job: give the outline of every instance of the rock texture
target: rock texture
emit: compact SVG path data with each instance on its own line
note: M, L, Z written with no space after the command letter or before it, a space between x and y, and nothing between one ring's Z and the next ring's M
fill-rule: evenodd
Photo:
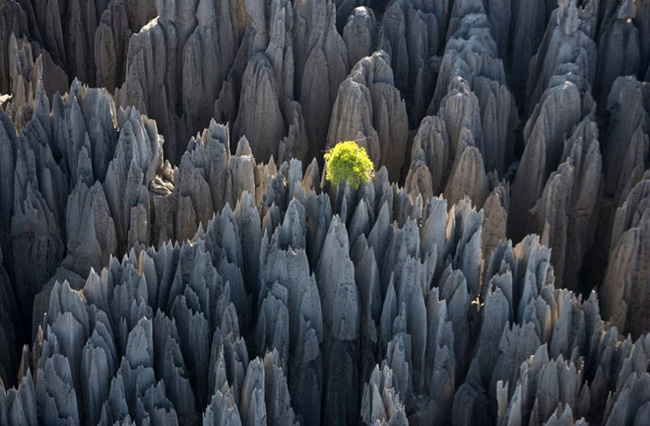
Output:
M199 0L185 1L7 0L0 8L0 424L273 425L597 425L644 424L650 413L650 264L650 5L647 0L482 1L366 0ZM322 153L344 139L365 147L376 167L373 180L356 189L343 182L336 188L327 181Z
M327 147L331 148L340 140L355 140L366 149L372 161L378 166L386 166L391 181L399 179L401 168L404 162L408 139L408 121L405 104L394 84L393 72L390 65L390 56L384 51L379 51L368 57L362 59L356 64L348 78L338 87L338 94L332 110L332 118L329 129Z

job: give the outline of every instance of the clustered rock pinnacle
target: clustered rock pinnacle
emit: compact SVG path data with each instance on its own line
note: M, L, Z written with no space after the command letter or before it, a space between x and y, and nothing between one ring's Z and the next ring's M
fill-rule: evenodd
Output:
M0 2L0 369L0 426L9 425L324 425L584 425L646 425L650 416L650 0L8 0ZM345 139L364 147L377 168L372 181L356 189L343 182L336 187L325 179L323 153Z

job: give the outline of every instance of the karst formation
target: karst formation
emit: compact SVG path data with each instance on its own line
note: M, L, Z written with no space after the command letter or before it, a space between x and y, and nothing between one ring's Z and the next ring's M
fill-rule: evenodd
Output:
M333 425L649 426L650 422L650 0L0 0L0 425L328 426ZM342 140L364 147L375 167L373 179L359 187L327 180L324 154Z

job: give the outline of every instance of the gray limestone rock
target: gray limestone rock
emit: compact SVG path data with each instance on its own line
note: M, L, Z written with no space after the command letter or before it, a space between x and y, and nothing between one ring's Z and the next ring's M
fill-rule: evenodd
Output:
M258 190L256 182L256 167L255 160L248 141L244 136L238 142L236 151L230 162L230 189L233 206L236 203L238 195L247 192L251 194L255 194L255 200L259 199L258 195ZM226 196L228 193L228 182L226 182ZM266 169L261 173L266 175ZM270 180L270 175L265 177Z
M352 67L361 59L372 54L374 44L376 37L376 22L374 13L372 9L361 6L354 9L351 14L347 17L347 21L343 30L343 38L346 44L348 52L348 64ZM341 10L339 5L339 11Z
M182 46L187 37L188 22L182 22L180 18L178 23L170 22L168 15L162 14L129 39L129 44L126 55L124 84L116 92L115 97L118 104L124 107L133 105L142 113L156 120L159 130L169 142L166 147L167 157L174 163L178 163L183 153L184 142L188 133L186 128L172 106L180 101L180 88L175 84L180 79L181 69ZM184 15L182 16L191 23L193 19ZM166 7L160 1L160 8Z
M148 246L150 242L150 234L147 225L150 207L148 188L162 165L162 141L158 135L154 122L140 116L134 109L129 108L118 115L121 129L113 157L108 166L104 183L104 190L115 225L119 249L124 250L131 247Z
M648 86L638 81L647 69L648 1L530 1L480 1L368 0L300 1L274 0L110 1L8 0L0 8L0 92L0 202L0 347L0 424L298 424L527 424L531 425L642 424L648 415L647 373L650 339L646 301L649 218ZM377 168L373 181L356 189L344 184L334 189L323 172L322 151L345 139L366 147ZM105 87L91 90L80 81Z
M258 320L255 335L255 340L258 345L256 349L258 353L264 353L269 349L274 349L278 351L278 356L281 361L281 367L286 369L287 361L289 357L289 323L288 300L287 288L275 282L274 282L263 299L261 299Z
M553 76L558 74L564 64L575 64L574 72L588 82L592 83L596 75L596 63L597 47L589 31L585 32L586 26L591 25L590 20L595 20L596 16L581 13L584 7L579 7L574 0L562 0L557 9L553 12L538 51L531 59L529 66L527 89L527 109L530 114L535 107L542 99L542 94L546 91ZM560 49L560 46L571 46L571 49Z
M479 150L474 146L466 146L458 155L456 162L452 169L450 176L444 191L444 196L452 204L458 203L464 197L469 197L478 208L482 207L489 193L488 179L485 173L485 169L482 157Z
M520 0L514 0L512 4L511 16L510 43L512 47L507 56L506 62L512 77L511 82L515 98L521 111L526 101L526 83L528 76L529 64L531 59L536 53L543 39L548 20L546 13L546 6L544 1L527 2Z
M613 234L612 247L605 277L601 290L603 297L601 301L604 316L609 319L620 329L630 333L634 336L638 336L647 329L647 319L642 306L645 299L645 283L648 277L641 271L645 270L647 261L647 239L645 235L650 229L650 215L647 205L648 201L647 194L648 180L643 180L632 190L623 206L617 209Z
M250 60L242 79L242 93L240 101L240 106L234 128L235 137L245 136L251 143L252 150L256 153L257 157L266 162L272 157L278 158L278 150L273 148L286 133L286 125L282 115L280 99L280 86L276 79L272 65L267 56L260 52Z
M302 106L309 145L309 154L313 157L325 148L329 122L339 85L346 77L353 63L349 63L346 43L336 29L336 9L331 0L317 2L297 2L294 7L293 20L293 43L295 62L295 77L297 98Z
M262 425L266 424L277 425L294 425L293 412L290 406L286 382L286 378L277 364L277 352L267 353L263 360L256 358L249 363L246 379L242 393L242 419L244 425Z
M62 67L68 75L77 77L85 83L95 85L95 63L94 59L95 45L95 35L103 12L109 5L109 0L74 1L67 3L62 3L57 0L42 0L35 2L22 1L18 2L25 11L29 27L30 36L41 44L51 55L54 62Z
M389 367L385 366L380 370L378 365L376 365L368 383L364 385L363 401L362 402L361 415L365 424L398 425L407 425L408 423L406 415L404 411L404 407L400 401L400 397L393 387L393 373Z
M647 137L650 91L650 86L631 77L620 77L614 83L607 101L607 108L611 113L611 124L608 130L607 139L604 152L606 159L604 163L605 183L605 194L615 198L619 205L621 198L618 191L626 184L626 177L639 163L641 168L647 168ZM628 167L621 167L624 163Z
M564 150L564 140L569 136L572 129L586 116L592 111L592 101L589 92L583 95L582 88L567 77L562 77L551 81L551 86L545 91L527 123L524 132L526 146L513 183L511 211L512 220L509 225L509 230L516 238L520 238L527 233L532 231L531 210L543 192L543 188L551 173L556 170L562 160L562 154Z
M354 140L368 151L369 156L377 166L386 166L392 180L398 179L406 156L408 133L408 124L405 104L399 92L394 85L394 74L390 66L390 57L385 51L379 51L357 63L346 80L339 86L336 101L333 107L327 140L327 147L331 148L338 142L346 140Z
M517 111L514 98L507 87L503 63L498 58L498 49L490 33L490 25L483 5L475 0L455 4L451 16L449 32L449 40L445 47L445 53L440 61L438 82L427 112L431 115L436 114L445 121L449 133L450 141L448 153L450 164L456 164L466 145L478 147L487 171L495 170L501 176L505 171L506 165L510 163L514 152L514 137L513 132L517 124Z
M500 185L493 190L488 197L483 207L485 217L483 226L482 243L481 251L485 259L488 259L501 241L506 239L509 206L510 204L509 189L509 185ZM488 263L485 262L486 268Z
M10 114L18 130L22 129L29 122L34 111L36 100L45 91L50 97L56 90L65 91L68 87L68 81L64 71L54 64L46 51L39 52L38 47L29 44L27 38L17 38L12 34L9 40L9 53L8 61L9 65L10 87L7 93L11 93L10 100L7 106Z
M12 251L11 258L17 259L12 266L12 275L17 295L26 322L31 315L33 298L53 273L65 254L63 237L65 200L68 189L68 178L54 158L49 139L50 122L47 115L48 103L46 97L39 100L34 118L15 141L15 147L11 146L15 129L9 130L3 142L11 145L3 150L13 158L13 177L9 177L9 182L13 182L13 192L4 191L5 197L13 195L12 208L4 214L14 214L4 226L4 230L11 232L10 243L4 246L5 253L9 253L10 247ZM6 175L12 170L11 157L4 167Z
M68 254L63 264L66 268L76 272L83 276L87 274L91 268L98 270L107 263L110 256L117 251L118 244L116 231L113 219L111 215L106 197L101 185L97 183L90 187L81 181L69 197L67 211L67 221L69 232L67 243Z
M195 13L197 25L182 48L182 99L186 125L191 134L207 126L212 118L213 105L219 94L235 59L236 53L244 35L246 14L244 0L204 0L198 2Z
M354 277L354 266L349 257L349 244L345 227L338 217L334 215L323 248L317 270L317 279L323 312L323 332L325 344L324 355L323 419L323 423L356 421L357 413L351 409L357 406L357 390L359 386L357 379L357 365L355 340L359 338L360 328L361 303Z
M2 67L2 71L0 79L0 91L5 94L9 93L11 87L10 58L12 53L9 46L12 36L15 38L22 38L22 36L29 32L29 27L26 11L16 2L5 2L0 9L0 28L2 28L2 32L0 36L0 62Z
M541 344L539 338L535 332L533 323L528 323L520 326L509 324L505 327L499 343L500 353L495 365L490 383L490 388L495 392L497 388L497 383L502 380L507 381L507 383L516 383L520 375L519 367L513 368L511 367L518 366L536 351ZM509 399L513 398L515 388L509 386Z
M359 337L359 329L360 299L354 278L354 266L349 257L349 244L345 227L337 216L334 216L325 240L317 270L317 280L323 311L324 335L326 339L345 340L353 340Z
M155 17L155 2L150 0L139 2L130 2L122 0L111 0L103 12L94 34L94 62L96 69L96 83L98 87L103 87L112 92L123 83L125 75L124 60L126 56L130 37L137 32Z
M429 65L429 58L436 55L442 44L444 25L440 28L444 12L439 5L428 4L420 1L401 0L395 1L388 5L382 18L377 37L377 46L388 54L395 78L395 86L405 98L411 127L415 127L424 116L433 92L434 81L432 69Z
M242 422L237 407L231 397L229 397L218 390L212 397L210 404L207 407L203 417L203 426L241 426Z
M454 160L450 158L450 143L445 121L435 116L428 116L423 119L413 142L411 153L411 163L405 185L410 195L415 197L420 194L427 199L442 193L450 171L450 163Z
M639 79L643 74L644 70L649 68L650 60L650 45L648 42L648 32L650 29L650 25L648 19L650 9L647 1L641 1L635 4L636 8L636 15L634 21L635 24L639 33L639 44L641 60L641 65Z
M247 292L253 295L254 299L258 293L259 279L259 265L258 260L260 257L262 234L260 214L254 204L253 195L243 192L234 213L237 219L241 237L242 259L243 265L250 265L242 271Z
M557 285L579 291L579 275L582 264L582 260L590 248L594 238L598 205L597 201L601 193L601 180L602 160L600 154L596 124L590 120L583 120L574 130L570 138L566 143L563 155L563 161L555 172L551 173L541 196L531 211L535 216L536 231L541 235L543 243L553 249L553 263Z
M612 425L622 421L628 421L635 425L641 425L648 413L648 394L649 376L647 373L635 374L631 375L618 395L612 403L608 404L609 411L605 425Z
M20 382L17 388L9 389L6 393L4 389L0 392L0 409L2 412L0 419L4 424L21 424L33 426L39 424L37 416L37 408L36 396L33 378L30 369Z
M562 358L549 360L545 345L542 345L535 355L522 364L522 377L518 380L513 401L499 421L503 424L514 421L530 422L528 424L567 424L574 425L573 416L580 417L580 412L587 414L589 407L589 399L584 397L589 393L588 385L581 386L582 366L566 361Z
M91 424L100 420L102 402L108 398L108 392L110 388L110 382L117 369L117 353L111 329L106 315L99 316L93 334L87 341L81 353L81 387L86 417ZM99 318L104 318L101 322Z
M514 130L518 124L518 114L514 99L507 86L495 80L480 76L476 76L473 83L473 89L477 97L481 111L481 122L482 130L480 142L478 146L484 158L486 171L496 171L501 177L508 166L512 162L514 154Z
M38 421L42 424L54 423L71 424L80 424L80 416L77 404L77 398L73 384L73 380L70 369L69 360L64 356L59 354L55 354L47 359L37 373L40 379L36 383L36 403L39 407L38 414Z
M601 97L607 98L615 80L618 76L635 75L641 75L641 59L639 32L636 27L631 21L636 15L636 8L633 2L623 0L619 6L614 16L607 17L602 23L598 37L598 61L596 73L596 81L599 87Z

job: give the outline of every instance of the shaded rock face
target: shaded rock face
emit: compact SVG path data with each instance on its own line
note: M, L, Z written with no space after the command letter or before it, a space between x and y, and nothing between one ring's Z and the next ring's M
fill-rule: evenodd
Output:
M0 4L0 270L0 424L368 425L587 425L645 424L650 413L650 264L650 5L647 0L553 1L289 0L98 1L12 0ZM372 181L355 190L344 182L334 188L325 178L322 153L342 140L354 140L367 150L376 167Z

